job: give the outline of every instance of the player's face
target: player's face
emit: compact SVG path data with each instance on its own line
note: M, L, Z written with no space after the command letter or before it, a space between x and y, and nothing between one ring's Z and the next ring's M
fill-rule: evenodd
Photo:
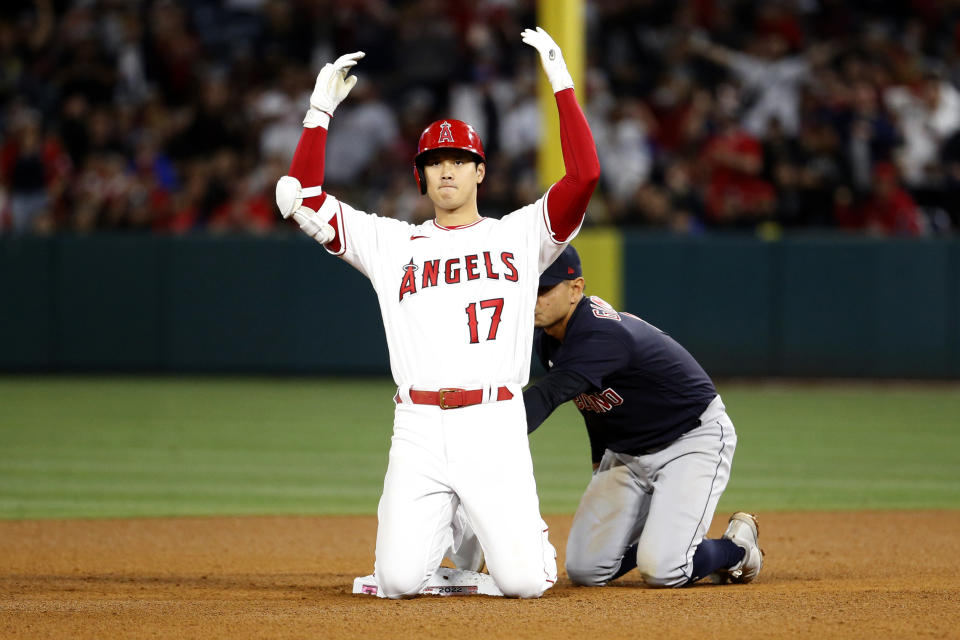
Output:
M424 174L427 184L427 194L436 206L448 211L454 211L471 202L475 202L478 184L482 182L485 172L485 164L476 162L473 154L459 150L437 150L427 155L424 165Z
M534 314L534 325L538 328L548 328L565 321L581 297L583 286L583 278L563 281L554 286L539 289Z

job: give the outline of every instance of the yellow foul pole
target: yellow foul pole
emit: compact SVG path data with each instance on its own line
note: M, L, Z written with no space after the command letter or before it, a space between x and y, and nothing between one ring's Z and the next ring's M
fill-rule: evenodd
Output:
M550 34L559 46L569 71L573 79L581 106L584 98L585 36L583 0L537 0L537 24ZM542 141L538 154L538 177L541 188L545 189L564 175L564 169L559 134L559 123L552 88L542 72L539 76L538 92L542 126Z

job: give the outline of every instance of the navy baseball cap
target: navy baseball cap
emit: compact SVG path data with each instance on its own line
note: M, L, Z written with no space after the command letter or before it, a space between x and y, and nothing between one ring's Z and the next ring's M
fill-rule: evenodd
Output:
M582 276L582 270L580 258L576 250L572 245L568 245L556 259L542 274L539 281L539 287L551 287L565 280L572 280Z

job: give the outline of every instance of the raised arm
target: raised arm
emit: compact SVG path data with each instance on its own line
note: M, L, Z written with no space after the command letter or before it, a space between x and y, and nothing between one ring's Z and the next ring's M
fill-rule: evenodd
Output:
M323 220L317 212L327 196L322 191L324 171L326 134L332 114L356 83L357 78L346 74L365 55L362 51L341 56L333 63L326 64L318 75L308 110L303 121L304 127L290 167L289 175L279 178L276 189L276 201L281 214L285 218L293 217L304 232L322 244L340 243L338 230L331 224L331 220Z
M565 242L582 223L587 205L599 179L600 167L594 140L586 119L576 99L573 80L567 69L560 49L551 37L539 26L536 30L526 29L522 35L523 41L537 49L544 70L553 88L558 107L561 145L566 174L549 191L547 206L550 228L556 241Z

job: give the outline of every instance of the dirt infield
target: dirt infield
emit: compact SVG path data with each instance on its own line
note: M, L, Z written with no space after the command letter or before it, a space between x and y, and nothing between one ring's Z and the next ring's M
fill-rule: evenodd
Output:
M719 637L960 638L960 511L933 512L780 513L760 514L761 542L767 553L764 570L753 585L703 585L677 590L646 589L631 573L612 587L593 589L572 587L561 571L561 581L540 600L524 601L478 596L389 601L350 594L353 577L371 572L376 524L373 517L278 517L0 522L0 638L474 638L663 638ZM547 517L562 562L570 517ZM717 514L711 534L721 533L727 515Z

